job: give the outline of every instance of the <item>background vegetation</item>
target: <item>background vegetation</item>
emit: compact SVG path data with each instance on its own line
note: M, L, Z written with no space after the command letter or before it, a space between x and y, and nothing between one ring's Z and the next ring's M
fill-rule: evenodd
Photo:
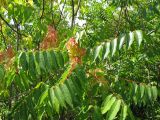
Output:
M0 66L0 120L39 120L43 119L60 120L102 120L104 119L111 120L115 119L120 120L132 120L136 119L149 120L156 120L160 119L160 37L160 0L0 0Z

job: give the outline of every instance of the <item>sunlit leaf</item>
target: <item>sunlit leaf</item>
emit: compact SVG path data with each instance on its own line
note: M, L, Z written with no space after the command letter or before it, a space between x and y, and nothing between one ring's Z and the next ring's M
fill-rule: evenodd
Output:
M96 46L94 57L94 62L96 60L99 55L101 50L102 50L102 46L101 45L97 47Z
M124 104L122 106L121 116L120 120L125 120L128 114L127 111L127 106L128 105Z
M116 100L107 114L107 119L109 120L113 120L116 116L118 112L120 109L121 104L121 100L117 100L117 102Z
M102 109L101 108L102 114L104 114L109 110L110 110L111 107L116 100L116 97L112 97L112 95L110 95L110 97L109 95L105 101L104 101Z
M105 45L106 50L104 55L103 59L107 58L108 55L110 51L110 42L107 42Z
M112 56L115 54L117 47L117 38L113 39L115 40L112 40L111 44Z
M136 30L135 32L135 36L139 46L140 46L143 39L143 35L141 30Z

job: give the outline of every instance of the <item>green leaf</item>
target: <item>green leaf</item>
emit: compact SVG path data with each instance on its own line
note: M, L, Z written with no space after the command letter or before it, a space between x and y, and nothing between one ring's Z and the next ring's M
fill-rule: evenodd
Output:
M28 70L28 66L27 57L25 52L21 52L21 54L19 56L19 66L22 66L22 68L25 72L26 71Z
M61 76L59 80L59 83L64 83L65 80L67 80L68 75L69 77L70 71L72 68L71 64L70 66L67 67L67 68Z
M94 52L94 62L96 60L99 55L101 50L102 50L102 45L101 45L97 47L96 48Z
M152 101L152 97L151 90L151 86L146 86L147 92L148 97L150 101Z
M134 96L136 94L138 89L138 85L135 83L133 83L134 89Z
M33 1L36 6L40 6L41 5L39 0L33 0Z
M127 108L129 116L131 120L135 120L134 116L130 108L128 106L128 110Z
M119 38L118 40L119 44L119 51L121 49L124 43L125 39L125 34L122 34Z
M33 77L31 78L36 79L36 72L35 69L36 71L35 67L36 69L35 63L35 61L33 53L34 52L30 52L28 53L29 57L29 74Z
M63 94L60 88L60 86L56 86L54 90L56 98L57 98L61 106L66 108L65 99Z
M86 76L85 72L79 69L76 69L76 76L78 77L78 81L79 80L81 85L84 90L85 87L86 78L85 74Z
M21 91L25 91L25 87L22 81L23 80L21 80L19 75L15 75L14 79L15 81L16 86L17 84L18 89L23 90Z
M133 32L135 32L135 37L138 42L139 47L140 46L143 39L143 35L141 30L137 30Z
M93 118L91 119L96 120L102 120L103 119L102 116L100 108L98 106L94 106Z
M148 94L146 85L144 85L144 92L143 99L142 100L144 105L146 105L146 103L147 103L149 99L148 98Z
M155 101L156 101L158 95L158 91L156 86L152 86L151 89L154 102Z
M54 109L55 109L58 114L59 112L59 103L57 97L56 99L55 93L53 89L53 87L51 87L48 91L50 101L53 108Z
M36 63L35 61L36 68L35 68L37 72L38 76L39 75L43 74L41 72L40 61L39 52L37 52L35 53L35 57Z
M41 70L42 70L46 72L45 62L43 54L43 52L39 52L39 63Z
M143 98L145 88L144 85L140 85L140 88L141 98Z
M124 103L122 107L121 114L121 119L119 120L125 120L127 116L127 108L128 108L126 104Z
M55 53L52 49L50 52L50 53L53 63L53 67L52 65L53 69L57 69L58 68L58 64L56 58Z
M72 107L73 107L71 95L69 91L69 90L65 84L61 84L60 87L64 96L66 103L70 105Z
M138 96L137 95L138 89L138 85L135 83L133 83L134 90L133 88L134 91L133 92L134 97L133 95L133 100L135 104L137 104Z
M120 109L121 104L121 100L116 100L107 114L107 120L113 120L116 116L118 112Z
M44 107L43 109L42 107L38 109L37 118L37 120L42 120L43 117L45 112Z
M75 95L77 91L76 90L76 86L75 88L73 81L72 83L72 79L68 79L67 81L66 79L66 83L67 85L70 89L73 94L74 95Z
M56 59L58 63L58 64L60 67L64 67L64 59L61 52L57 52L56 55Z
M30 82L26 75L26 72L25 72L21 70L19 73L19 74L21 78L21 83L22 81L27 91L30 87L29 82L32 83L31 80Z
M116 39L112 40L111 45L112 57L115 53L117 48L117 38L114 38Z
M104 55L103 59L106 59L110 51L110 42L107 42L105 45L106 50Z
M47 56L47 60L48 64L47 66L50 65L50 69L52 70L56 69L54 67L54 65L51 54L50 55L50 51L48 51L46 52Z
M12 78L14 78L16 74L15 75L15 71L10 71L12 72L8 72L6 76L7 76L6 81L6 86L9 87L14 79Z
M109 95L105 100L103 104L102 105L101 110L102 114L105 114L111 107L116 100L116 97L112 97L112 95Z
M129 35L128 48L128 50L131 46L134 40L134 33L132 32L130 32Z
M69 56L67 52L63 52L62 54L64 59L64 63L68 62L69 60Z
M41 105L46 98L47 98L48 94L48 87L46 87L45 91L42 93L39 99L38 105Z
M72 98L73 99L77 101L76 94L77 96L77 91L75 86L74 85L71 79L67 79L65 82L65 83L67 86L67 87L69 90L71 94Z
M142 103L141 98L141 92L140 87L142 86L138 85L136 96L137 102L137 104L141 105L141 101Z
M71 78L70 82L71 82L71 80L74 85L76 89L76 92L80 95L82 92L81 88L77 81L76 76L75 78L72 74L70 77Z
M5 74L5 70L3 66L1 64L0 66L0 80L2 80L4 78Z
M49 60L51 59L48 59L48 55L46 51L43 51L43 55L45 63L46 70L49 72L52 70L51 65ZM49 57L50 57L50 56L49 55Z

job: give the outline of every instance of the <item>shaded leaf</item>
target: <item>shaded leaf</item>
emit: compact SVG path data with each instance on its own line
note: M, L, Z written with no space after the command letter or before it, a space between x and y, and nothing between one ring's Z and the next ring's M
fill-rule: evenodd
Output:
M145 88L144 85L140 85L140 88L141 98L143 98Z
M64 67L64 59L61 53L62 52L57 52L56 55L56 59L58 63L58 64L60 67Z
M49 96L52 107L56 110L57 113L59 113L59 104L58 100L55 95L55 93L52 87L48 90L48 92Z
M63 93L64 97L64 98L66 102L67 103L72 107L73 107L71 95L66 85L65 84L61 84L60 87Z
M122 107L121 115L121 119L119 120L125 120L127 116L127 105L124 103Z
M157 86L152 86L151 89L154 102L156 100L158 95L158 91L156 87Z
M57 98L61 106L66 108L65 99L63 94L60 88L60 86L56 86L54 90L56 98Z
M23 70L27 71L28 70L28 66L27 57L25 52L22 52L19 56L19 65L21 65Z

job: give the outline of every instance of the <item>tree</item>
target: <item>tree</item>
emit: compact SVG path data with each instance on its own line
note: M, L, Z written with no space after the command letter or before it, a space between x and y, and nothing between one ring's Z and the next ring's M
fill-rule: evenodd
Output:
M89 119L97 120L106 119L108 120L119 119L123 120L128 119L158 119L160 112L160 94L159 90L160 68L160 46L160 21L159 17L160 13L160 2L157 0L108 0L60 0L56 1L52 0L0 0L0 38L1 42L0 63L0 119L26 120L39 119L68 119Z

